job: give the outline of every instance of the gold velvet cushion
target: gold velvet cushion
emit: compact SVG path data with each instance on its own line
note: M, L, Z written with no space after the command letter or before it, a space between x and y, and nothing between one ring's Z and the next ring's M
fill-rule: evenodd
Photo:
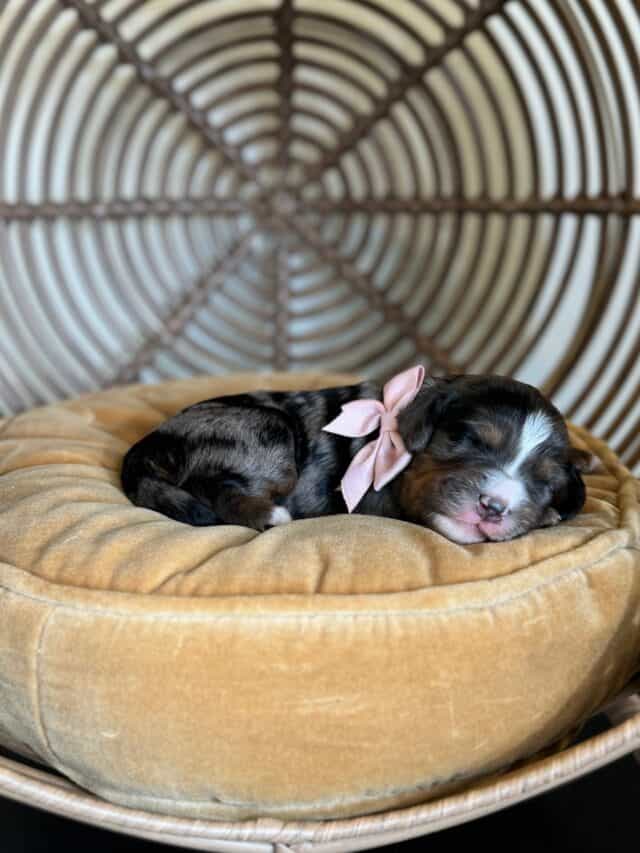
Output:
M431 531L398 521L348 515L296 522L259 534L243 527L191 528L130 504L119 487L119 465L129 445L184 406L209 396L260 388L317 388L346 381L347 377L282 375L208 378L118 389L31 411L0 423L0 743L14 751L39 758L94 792L125 805L181 815L229 819L250 817L315 818L341 817L418 803L524 758L558 739L621 687L637 668L640 652L640 521L636 481L605 445L575 427L574 439L600 456L604 468L587 478L589 500L575 520L510 542L459 546Z

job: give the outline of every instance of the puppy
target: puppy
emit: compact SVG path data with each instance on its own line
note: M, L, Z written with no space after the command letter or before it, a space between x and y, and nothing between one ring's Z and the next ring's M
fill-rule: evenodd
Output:
M536 527L554 525L577 514L585 502L585 487L580 473L589 469L592 456L571 446L564 420L556 408L534 387L505 377L464 375L421 380L411 401L398 412L393 424L409 464L381 488L368 488L354 511L406 520L431 528L462 544L513 539ZM380 401L382 390L370 381L352 385L305 392L258 392L214 398L192 405L164 423L133 446L125 456L122 471L123 490L135 505L146 507L191 525L240 524L261 531L289 520L346 512L340 482L353 459L370 440L364 436L347 437L326 431L325 426L339 415L342 407L355 401Z

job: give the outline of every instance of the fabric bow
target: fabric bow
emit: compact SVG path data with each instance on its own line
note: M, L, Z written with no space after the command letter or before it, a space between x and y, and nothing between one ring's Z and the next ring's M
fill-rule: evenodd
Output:
M353 458L341 482L341 490L349 512L353 511L372 484L377 492L381 489L409 464L411 457L398 430L397 414L412 402L423 384L425 370L419 365L395 376L385 384L383 391L383 402L373 399L361 399L344 404L340 415L324 427L325 431L349 437L359 437L367 435L379 427L381 432L378 438L366 444Z

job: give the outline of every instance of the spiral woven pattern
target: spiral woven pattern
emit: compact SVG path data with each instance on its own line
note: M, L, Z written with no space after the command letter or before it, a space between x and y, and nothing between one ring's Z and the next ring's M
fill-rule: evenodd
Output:
M542 385L567 414L609 440L631 466L640 462L640 286L640 181L636 162L640 143L640 11L630 0L271 0L12 0L0 14L0 404L6 412L114 383L239 370L353 370L380 377L421 360L432 372L500 372Z

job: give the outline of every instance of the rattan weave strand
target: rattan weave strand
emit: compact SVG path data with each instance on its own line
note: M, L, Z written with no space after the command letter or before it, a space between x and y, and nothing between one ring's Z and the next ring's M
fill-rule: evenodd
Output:
M127 380L156 380L199 372L266 369L346 369L381 376L421 359L432 371L500 372L516 375L544 386L569 415L609 441L634 466L640 459L638 267L640 256L638 5L630 0L405 0L225 0L213 3L193 0L12 0L0 14L0 353L0 401L9 410Z

